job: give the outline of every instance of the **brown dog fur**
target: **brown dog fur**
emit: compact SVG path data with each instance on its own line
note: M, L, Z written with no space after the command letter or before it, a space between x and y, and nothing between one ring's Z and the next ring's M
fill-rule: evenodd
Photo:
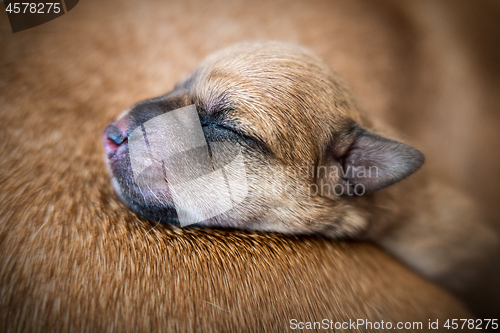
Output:
M472 200L440 181L422 172L400 181L416 171L423 164L423 155L412 147L386 138L381 124L375 125L368 115L360 110L343 79L324 62L308 50L289 43L270 41L238 43L209 56L193 73L168 94L137 103L119 116L118 120L106 128L103 140L109 153L106 157L116 191L125 202L140 214L165 223L177 223L170 188L151 190L157 185L149 184L138 186L131 171L128 134L151 118L191 104L195 105L204 128L206 141L223 141L226 145L240 149L246 165L246 179L233 180L231 191L248 192L246 198L232 209L200 223L205 226L276 232L299 235L317 234L336 239L351 238L372 240L418 271L457 292L464 292L477 278L485 259L497 250L498 240L493 230L485 225ZM154 140L165 149L176 150L183 138L178 134L166 138L160 131L148 131L149 141ZM185 214L197 214L193 206L210 208L213 204L207 195L197 192L198 204L184 207ZM184 173L198 174L192 166L186 165ZM172 157L167 158L162 167L169 169ZM219 148L219 154L231 154ZM218 191L212 182L210 191ZM357 190L362 196L352 195Z
M340 320L364 316L373 320L420 320L471 317L457 301L368 244L332 243L321 239L300 239L271 235L254 235L232 232L172 229L148 224L131 213L112 192L103 162L99 133L124 108L141 99L162 93L210 52L241 39L285 39L310 46L346 77L363 104L401 129L425 151L429 166L484 199L489 217L498 218L498 177L492 177L500 164L496 152L498 115L492 111L498 107L498 50L493 48L498 34L488 24L498 21L497 10L486 3L474 4L474 14L466 4L437 3L438 9L452 9L448 16L437 10L433 22L427 22L427 9L414 1L414 8L399 8L399 2L296 2L289 7L279 2L249 4L217 2L198 3L172 2L124 3L83 1L65 16L39 27L12 35L5 16L0 18L1 44L6 46L0 54L1 160L0 267L0 326L8 331L129 330L155 331L200 329L204 331L259 330L265 326L285 331L289 318L308 320L326 317ZM457 108L467 108L453 99L457 92L474 92L474 96L459 93L461 100L481 101L466 121L463 113L454 117ZM458 47L471 49L454 63L463 77L474 80L456 80L456 72L442 66ZM475 28L461 34L459 22L473 22L464 26ZM443 46L442 41L447 39L453 48ZM435 124L428 131L420 124ZM455 126L447 126L451 115Z

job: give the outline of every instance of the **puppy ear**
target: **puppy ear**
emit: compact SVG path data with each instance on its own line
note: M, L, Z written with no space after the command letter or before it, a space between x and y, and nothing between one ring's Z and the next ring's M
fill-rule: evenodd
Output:
M374 191L379 190L395 183L403 179L418 170L424 162L424 155L417 149L403 143L392 140L369 132L363 129L359 128L356 137L351 145L343 155L336 159L342 164L342 181L346 187L349 183L352 186L359 184L363 185L366 191Z

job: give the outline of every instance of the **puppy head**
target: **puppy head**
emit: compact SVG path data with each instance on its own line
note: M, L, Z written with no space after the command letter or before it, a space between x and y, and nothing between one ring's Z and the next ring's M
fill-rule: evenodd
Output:
M197 223L202 225L290 233L323 233L334 237L351 236L365 227L367 215L352 204L353 197L383 188L401 180L418 169L423 162L423 155L413 147L370 133L362 127L370 127L370 122L357 108L343 80L320 59L307 50L290 44L275 42L254 42L234 45L208 57L192 75L166 95L137 103L106 128L103 138L113 184L120 197L136 212L154 220L181 225Z

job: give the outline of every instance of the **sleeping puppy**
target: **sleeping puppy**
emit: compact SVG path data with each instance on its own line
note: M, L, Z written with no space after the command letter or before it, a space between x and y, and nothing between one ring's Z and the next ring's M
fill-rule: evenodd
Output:
M107 163L116 192L132 210L152 220L183 226L193 224L201 226L277 232L288 234L318 234L335 239L359 239L372 240L413 268L457 292L464 290L478 272L483 258L497 245L496 237L481 221L472 202L466 197L426 174L425 169L416 172L425 161L420 151L394 138L393 134L360 110L342 78L311 52L295 45L278 42L249 42L235 45L210 56L187 78L166 95L140 102L132 106L105 130L103 138Z

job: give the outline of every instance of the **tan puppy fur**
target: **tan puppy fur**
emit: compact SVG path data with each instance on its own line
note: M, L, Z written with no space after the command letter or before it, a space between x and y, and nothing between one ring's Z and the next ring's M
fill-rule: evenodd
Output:
M207 141L222 141L242 149L247 171L247 179L234 185L233 190L249 186L245 200L227 212L199 223L206 226L278 232L288 234L318 234L337 239L347 238L371 239L410 266L454 291L463 292L474 280L486 258L496 249L498 241L493 231L483 223L472 202L435 179L418 174L401 184L394 184L416 171L423 164L423 155L412 147L368 132L381 133L380 125L375 127L366 114L360 111L344 81L321 60L309 51L294 45L280 42L249 42L234 45L211 56L188 78L167 95L137 103L106 129L103 142L113 144L107 159L115 187L122 199L141 215L166 223L178 223L170 191L138 187L132 175L127 135L144 122L159 115L195 103ZM161 137L156 140L166 145L172 143ZM210 207L211 203L206 201L201 204ZM156 134L148 133L149 141Z
M290 318L306 321L327 318L340 321L359 318L389 321L418 321L425 322L458 318L472 318L459 301L370 244L332 241L314 237L290 237L269 233L227 232L209 229L182 229L147 223L122 203L109 184L102 158L101 132L123 110L134 103L170 90L186 73L196 67L206 55L241 40L285 40L304 45L320 55L348 81L363 107L403 132L406 139L423 151L427 159L424 168L400 183L401 187L426 170L432 171L480 198L491 221L498 220L500 177L494 177L498 169L499 115L498 8L496 1L457 2L453 1L266 1L238 2L218 0L210 1L101 1L85 0L63 17L32 29L12 34L5 14L0 16L0 257L0 328L8 332L188 331L219 332L288 331ZM498 301L487 302L485 297L498 293L497 278L477 297L486 318L498 317Z

